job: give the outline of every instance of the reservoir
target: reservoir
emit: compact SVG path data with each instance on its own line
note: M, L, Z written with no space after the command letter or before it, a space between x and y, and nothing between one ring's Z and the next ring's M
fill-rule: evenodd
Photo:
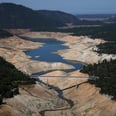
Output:
M23 37L23 39L29 40L35 42L40 42L44 43L43 47L28 51L24 52L27 54L25 55L31 56L31 59L34 60L49 62L59 62L74 66L75 68L76 69L65 70L65 72L69 72L73 71L78 70L84 66L81 64L82 63L68 61L64 59L60 56L60 55L53 53L59 50L68 49L68 47L62 44L65 43L58 40L50 38L45 39L39 38L34 39L32 38ZM44 73L42 72L37 74L44 74L45 72Z

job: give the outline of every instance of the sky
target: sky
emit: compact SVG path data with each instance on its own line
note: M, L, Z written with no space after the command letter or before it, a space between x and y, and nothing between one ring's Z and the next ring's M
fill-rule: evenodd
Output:
M25 6L26 6L35 10L45 9L46 10L58 10L63 11L74 14L116 14L116 0L0 0L0 3L7 2L15 3L24 5Z

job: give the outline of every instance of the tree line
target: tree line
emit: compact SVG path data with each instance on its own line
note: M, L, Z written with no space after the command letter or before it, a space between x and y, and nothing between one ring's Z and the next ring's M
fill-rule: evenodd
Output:
M107 94L113 97L111 98L115 100L116 100L116 60L112 60L112 58L110 61L104 60L103 61L98 63L99 64L94 63L96 64L90 64L86 66L82 67L84 68L80 70L82 71L80 72L87 73L91 76L97 76L100 78L97 78L97 79L93 81L88 81L91 83L96 85L96 86L101 88L101 91L99 91L103 94Z
M3 98L10 98L17 94L19 94L19 85L24 84L34 84L35 82L35 80L30 78L29 75L25 74L22 72L16 69L15 66L10 63L6 61L1 57L0 58L0 104L2 104Z

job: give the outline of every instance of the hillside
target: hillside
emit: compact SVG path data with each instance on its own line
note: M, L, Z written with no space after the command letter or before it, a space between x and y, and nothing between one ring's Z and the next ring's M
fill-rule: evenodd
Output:
M28 75L25 74L20 71L18 71L15 67L15 66L10 63L6 61L1 57L0 58L0 104L2 104L2 98L10 98L19 93L18 86L21 84L32 84L36 83L34 81L34 79L30 79Z
M113 60L109 61L105 60L102 62L97 63L99 64L95 64L91 65L91 64L87 66L84 66L82 70L81 71L81 72L86 73L87 73L91 76L96 76L100 78L96 79L96 81L91 82L91 81L89 82L95 84L96 86L101 88L100 92L103 94L107 94L112 96L112 99L116 100L116 85L115 87L116 81L116 77L115 79L116 73L116 69L115 71L116 67L116 60Z
M39 10L38 13L39 15L43 15L44 17L51 18L52 16L52 20L55 21L60 22L58 23L62 22L64 24L72 24L70 23L75 24L79 23L79 19L73 15L59 11L55 11L45 10Z
M50 27L48 26L53 27L63 26L67 24L67 23L76 24L77 24L79 20L74 16L70 14L62 12L56 11L36 11L29 8L25 7L21 5L17 5L12 3L1 3L0 6L0 28L39 28Z

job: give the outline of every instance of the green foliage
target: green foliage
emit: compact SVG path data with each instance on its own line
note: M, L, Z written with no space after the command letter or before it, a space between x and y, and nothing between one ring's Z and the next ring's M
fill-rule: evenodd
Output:
M61 32L70 33L74 33L71 35L85 36L89 36L94 39L95 38L103 38L104 40L111 41L116 41L116 24L111 24L107 25L103 25L96 27L91 27L93 26L87 27L80 27L72 28L62 29L58 28L60 29L56 28L51 27L53 28L49 27L51 28L35 28L31 30L35 31L48 31L53 32L51 31L56 32Z
M33 84L35 83L34 79L32 79L27 75L23 73L22 72L17 70L14 66L14 65L11 64L7 62L2 58L0 56L0 93L1 99L4 98L8 98L12 97L17 94L19 94L19 90L18 86L21 84Z
M97 47L100 49L98 50L96 51L101 54L101 53L112 54L116 54L116 42L106 42L108 43L99 44Z
M101 88L101 91L99 92L113 96L114 97L112 98L116 100L116 60L106 61L105 59L103 62L96 64L92 64L94 65L89 64L88 66L84 66L82 70L81 71L81 72L86 73L87 73L91 76L97 76L100 78L96 79L96 81L90 81L90 83L92 83L96 85L96 86Z

